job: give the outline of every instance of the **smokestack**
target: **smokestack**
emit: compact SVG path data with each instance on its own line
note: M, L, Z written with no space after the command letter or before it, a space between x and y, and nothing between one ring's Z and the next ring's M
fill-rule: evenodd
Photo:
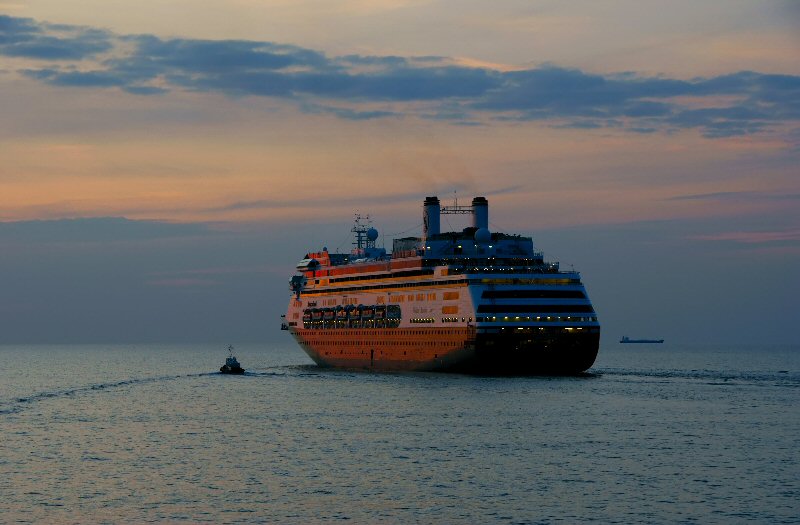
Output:
M423 215L424 238L427 239L440 233L440 200L435 196L429 196L424 200Z
M473 214L473 227L477 229L483 228L488 230L488 200L484 197L475 197L472 202Z

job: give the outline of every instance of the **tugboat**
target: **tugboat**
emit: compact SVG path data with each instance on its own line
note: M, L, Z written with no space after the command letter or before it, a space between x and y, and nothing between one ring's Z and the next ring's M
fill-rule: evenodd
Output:
M219 368L222 374L242 374L246 371L240 365L236 358L233 354L233 345L228 345L229 355L226 359L225 365Z

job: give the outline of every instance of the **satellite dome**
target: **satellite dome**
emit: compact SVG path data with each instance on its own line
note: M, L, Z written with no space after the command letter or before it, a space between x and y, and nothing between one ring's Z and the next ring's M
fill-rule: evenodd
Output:
M367 232L367 236L368 240L373 241L377 239L379 235L378 231L374 228L370 228Z
M474 240L479 243L487 243L491 241L491 232L486 228L480 228L475 231Z

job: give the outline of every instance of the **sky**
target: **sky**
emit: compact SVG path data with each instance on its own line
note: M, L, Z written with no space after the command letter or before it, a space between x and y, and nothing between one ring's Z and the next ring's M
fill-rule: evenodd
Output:
M0 343L163 342L289 342L279 328L295 263L307 252L323 247L348 252L353 213L369 213L388 248L395 237L421 233L421 205L426 195L437 195L445 202L487 196L492 230L530 235L547 258L580 271L603 327L604 344L626 335L689 343L799 343L800 187L800 3L792 0L557 1L553 0L444 1L426 0L0 0ZM467 226L450 217L443 228Z

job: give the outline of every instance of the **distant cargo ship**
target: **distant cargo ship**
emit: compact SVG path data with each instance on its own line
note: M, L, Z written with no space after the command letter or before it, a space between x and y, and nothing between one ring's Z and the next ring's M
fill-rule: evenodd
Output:
M665 339L631 339L627 336L623 336L620 341L620 343L663 343Z
M394 239L392 254L374 245L379 233L368 224L368 217L356 216L354 248L350 254L331 254L327 248L306 254L297 265L298 274L290 279L291 297L283 326L319 366L381 370L416 370L503 374L574 374L590 369L599 351L600 324L577 271L561 271L557 262L544 262L542 253L535 251L530 237L493 232L488 229L488 201L483 197L474 198L471 206L441 206L438 197L427 197L423 206L423 236ZM472 214L472 226L460 231L440 232L440 214Z

